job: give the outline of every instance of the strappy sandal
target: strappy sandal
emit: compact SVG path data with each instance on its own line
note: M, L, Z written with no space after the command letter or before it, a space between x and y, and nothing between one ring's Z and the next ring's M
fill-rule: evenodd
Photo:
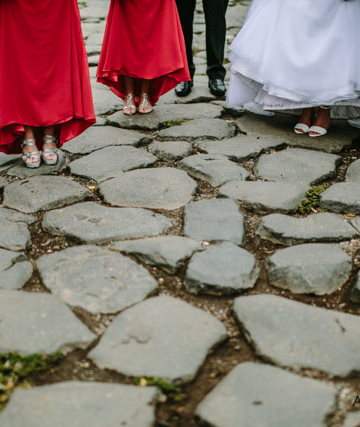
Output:
M22 152L22 159L25 164L27 168L37 168L40 166L41 160L41 151L37 150L35 150L31 152ZM22 148L34 146L36 147L35 139L34 138L30 138L28 139L24 139L22 142ZM34 159L37 161L32 161L30 160Z
M50 135L44 135L43 150L42 155L42 159L45 165L51 166L52 165L56 165L58 161L58 149L56 148L45 148L46 143L47 144L54 143L56 144L57 142L56 138L54 136Z
M134 115L136 112L136 107L134 103L134 98L133 94L129 94L125 97L123 109L123 113L126 115Z
M152 105L150 104L148 95L145 93L141 93L142 101L140 102L138 110L140 114L148 114L152 112L153 110ZM144 111L145 108L149 108L149 111ZM142 110L142 111L140 110L141 108Z

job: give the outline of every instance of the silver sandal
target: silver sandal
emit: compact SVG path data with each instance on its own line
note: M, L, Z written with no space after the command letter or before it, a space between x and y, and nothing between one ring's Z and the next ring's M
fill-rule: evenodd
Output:
M43 150L42 155L42 159L44 163L44 164L49 166L57 164L58 160L58 149L56 148L45 148L45 145L48 144L53 143L57 144L57 141L55 137L50 135L44 135ZM51 156L56 156L53 158L48 159Z
M129 94L125 97L123 109L123 113L126 115L134 115L136 112L136 107L134 104L133 98L133 94Z
M41 151L37 150L35 150L31 152L22 152L22 159L25 164L27 168L37 168L40 166L41 160ZM34 138L30 138L28 139L24 139L22 142L22 148L27 147L34 146L36 147L35 139ZM30 161L30 159L35 159L38 161L34 162Z
M152 112L153 110L152 106L149 101L149 97L148 94L144 93L142 93L141 96L143 99L141 103L139 104L139 108L138 110L140 114L148 114ZM147 112L143 111L140 111L140 108L145 109L143 108L148 108L151 110Z

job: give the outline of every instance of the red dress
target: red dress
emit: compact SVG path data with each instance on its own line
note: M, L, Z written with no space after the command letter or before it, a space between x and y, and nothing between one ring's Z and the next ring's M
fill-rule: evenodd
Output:
M24 125L39 127L59 125L59 145L77 136L96 121L93 106L88 65L81 29L80 15L76 0L0 0L0 151L8 153L20 152L19 136L24 132Z
M110 7L101 55L97 73L98 81L110 87L119 97L124 98L124 89L121 76L127 76L135 78L152 80L150 98L154 105L160 96L174 88L180 82L190 80L187 61L185 44L175 0L112 0Z

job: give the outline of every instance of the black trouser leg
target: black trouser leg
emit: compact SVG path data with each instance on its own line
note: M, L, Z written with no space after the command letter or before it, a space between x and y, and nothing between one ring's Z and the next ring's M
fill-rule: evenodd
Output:
M195 73L195 66L193 62L193 53L192 49L193 37L193 27L194 15L196 4L196 0L176 0L180 18L185 40L187 57L190 75L192 79Z
M228 0L203 0L206 25L206 38L207 60L207 73L210 79L219 79L224 80L226 72L226 70L223 65L226 34L226 12L228 4Z

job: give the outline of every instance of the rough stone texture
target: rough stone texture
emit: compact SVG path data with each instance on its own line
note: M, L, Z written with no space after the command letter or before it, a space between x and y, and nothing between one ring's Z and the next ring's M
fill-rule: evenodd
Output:
M246 427L260 426L273 427L302 427L306 426L317 427L325 427L326 419L334 410L336 406L337 389L333 386L320 381L296 375L272 366L256 363L246 362L239 365L230 372L215 388L198 407L196 412L199 417L213 426L222 427L233 427L237 426Z
M112 240L119 240L149 236L155 236L164 232L171 224L170 220L163 216L143 209L117 208L110 208L91 202L80 204L46 213L42 224L44 229L52 234L68 236L82 242L89 243L103 243Z
M342 423L342 427L360 427L360 415L359 411L355 412L351 412L347 414L343 424Z
M320 201L320 208L329 210L335 212L347 213L356 214L360 214L360 188L359 183L353 182L343 182L334 184L322 193Z
M226 331L221 322L211 315L184 302L168 296L159 296L142 302L118 315L113 321L101 339L99 344L90 352L89 356L99 367L113 369L126 375L160 377L170 382L179 383L189 382L194 378L210 350L225 339Z
M0 249L0 289L14 290L22 287L30 278L32 274L33 270L32 265L24 254L16 253L2 249Z
M204 118L202 119L198 119L192 120L181 125L162 130L158 134L158 138L165 140L184 140L209 139L213 140L233 137L235 134L235 127L233 124L229 124L225 121L220 119L212 119Z
M350 298L352 302L360 303L360 271L357 276L355 284L351 292Z
M213 241L229 241L242 246L245 242L245 223L243 215L239 211L237 204L233 200L221 199L211 199L199 201L189 204L185 208L185 217L184 234L196 240Z
M0 177L0 190L2 190L8 183L6 179L2 177Z
M110 146L136 146L140 144L148 142L150 140L146 135L133 131L116 129L116 128L108 126L100 126L98 127L92 127L76 138L66 143L63 147L64 150L74 154L88 154L94 151Z
M20 291L5 291L0 291L0 353L17 352L23 355L28 355L38 353L50 354L60 351L65 354L76 348L85 348L95 339L95 335L89 331L87 327L79 321L69 308L56 297L48 294L40 293L31 293Z
M263 238L279 244L291 245L308 242L322 242L347 240L355 237L359 234L351 225L334 214L326 213L321 213L310 215L305 218L296 218L280 214L273 214L263 217L256 233Z
M0 172L1 172L8 169L9 168L20 159L20 155L9 155L2 152L0 152Z
M79 306L92 313L116 313L142 300L157 289L157 282L144 268L125 256L95 246L81 246L71 248L58 252L40 257L37 261L37 266L44 284L54 294L60 297L63 301L72 306Z
M12 395L9 403L0 416L0 425L18 427L22 426L31 427L58 427L62 426L71 427L98 427L102 425L109 427L129 426L146 427L152 426L155 420L154 407L158 392L155 387L138 387L130 385L109 384L94 382L84 382L72 381L37 387L26 390L17 389Z
M248 179L250 175L248 171L235 163L228 160L225 156L206 154L198 154L185 158L180 162L179 167L194 175L194 176L207 181L213 186L219 186L230 181L242 181Z
M198 78L193 88L191 93L185 97L177 97L174 91L170 91L160 98L159 103L168 105L177 104L176 106L183 104L186 104L186 106L192 106L191 104L207 103L214 100L219 99L210 93L207 83L207 77L204 83L200 83Z
M352 267L352 262L350 257L336 245L328 244L305 244L288 248L278 251L266 260L266 266L269 283L273 286L291 290L294 293L313 293L317 295L329 294L341 288L348 280Z
M31 236L27 226L36 221L32 216L25 215L16 211L0 207L0 247L14 251L26 249L31 244Z
M95 114L97 115L105 114L111 111L118 110L122 109L122 100L116 96L113 92L107 89L105 91L98 83L95 89L93 86L93 94Z
M346 181L351 182L360 183L360 159L359 159L349 165L346 176Z
M162 268L172 273L174 273L180 269L188 258L196 251L202 250L202 245L194 240L186 237L176 236L163 236L157 237L131 241L118 242L111 245L111 248L129 254L134 255L144 263Z
M278 140L264 137L260 138L253 135L240 135L226 140L218 141L207 141L198 143L199 150L206 153L214 155L223 155L234 161L243 162L253 157L256 157L266 150L284 147L284 143Z
M97 181L103 181L114 177L122 171L128 171L132 169L149 166L153 164L157 160L156 157L144 150L131 147L122 146L124 147L107 147L71 162L69 166L72 174L96 180Z
M36 176L24 180L18 181L8 185L4 191L4 205L8 207L13 208L26 213L33 213L44 210L54 209L79 201L92 197L91 191L71 180L67 178L59 176Z
M179 208L191 201L197 187L197 183L184 172L173 168L153 168L151 169L135 170L120 175L113 179L101 184L99 187L100 193L106 202L116 206L131 207L140 207L154 209L164 209L171 210Z
M335 376L347 376L360 370L360 318L357 316L308 305L277 296L275 295L257 295L240 297L235 300L234 311L243 329L247 331L257 353L263 356L277 364L290 367L294 369L310 368L322 371Z
M266 213L270 211L284 212L284 213L296 211L300 205L302 200L308 190L308 186L304 184L281 182L246 182L234 181L226 184L219 189L218 195L235 199L240 201L241 205L250 210L254 210L258 213Z
M229 242L225 242L209 249L203 252L197 253L193 256L190 262L186 273L185 284L186 289L193 293L204 293L216 295L227 295L236 293L241 289L248 289L254 286L259 274L259 268L253 255L241 248Z
M150 144L148 148L151 153L157 156L160 160L171 161L177 160L190 155L192 152L192 146L189 142L183 141L167 141L163 142L154 142Z
M311 184L315 184L322 181L327 178L335 176L336 172L336 167L342 159L338 156L332 154L317 152L312 150L308 150L293 148L274 153L261 156L254 170L255 174L264 179L271 181L288 181L301 182Z

